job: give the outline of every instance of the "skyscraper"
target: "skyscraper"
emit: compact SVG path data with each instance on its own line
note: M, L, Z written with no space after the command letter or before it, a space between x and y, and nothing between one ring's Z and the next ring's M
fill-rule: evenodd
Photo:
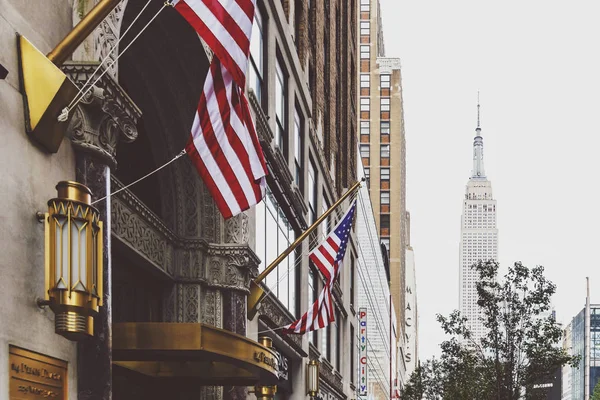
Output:
M360 83L359 100L359 127L360 153L375 218L381 240L387 248L390 261L390 286L394 307L396 311L397 331L402 332L401 322L405 320L405 253L407 244L405 223L406 201L406 145L403 106L401 68L400 59L386 57L384 45L380 4L379 0L360 0L360 30L358 39L360 52L359 79Z
M496 227L496 201L493 197L491 182L487 179L484 168L483 145L479 116L480 104L477 108L477 126L473 146L473 167L471 176L466 186L466 191L463 206L461 221L461 229L459 271L459 308L462 315L468 317L468 325L473 333L473 339L477 342L486 333L480 319L481 313L477 304L478 297L476 288L477 272L471 267L479 261L497 260L498 248L498 231Z

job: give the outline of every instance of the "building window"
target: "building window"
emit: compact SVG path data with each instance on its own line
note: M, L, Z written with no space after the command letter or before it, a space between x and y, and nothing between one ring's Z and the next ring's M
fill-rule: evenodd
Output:
M303 149L302 130L303 126L303 122L300 114L296 108L294 118L294 142L295 164L295 180L302 193L303 191L303 178L302 167L303 163L302 161Z
M370 21L361 21L360 24L360 35L370 35Z
M388 191L381 191L380 193L380 197L381 205L389 205L390 203L390 192Z
M336 338L336 352L335 356L336 370L339 371L341 370L341 357L342 353L341 349L342 343L341 339L342 329L343 326L340 313L338 309L336 309L335 312L336 330L335 328Z
M309 202L309 216L311 224L315 222L317 218L316 216L317 204L317 173L316 168L312 159L312 157L309 161L309 172L308 170L309 180L308 196Z
M370 168L364 168L364 172L366 181L367 188L370 188Z
M355 382L355 334L354 327L352 324L350 327L350 368L351 366L350 382L353 383Z
M263 32L263 22L261 13L259 8L257 6L256 9L254 19L254 23L252 27L252 34L250 46L250 61L249 82L249 86L254 92L260 104L262 104L263 72L264 53Z
M391 76L386 74L387 75L381 75L380 78L380 84L381 88L390 88L391 86Z
M330 345L329 347L330 342L329 333L331 326L331 324L322 329L320 329L321 333L321 355L327 359L330 360Z
M370 46L368 45L361 45L360 48L360 58L363 59L370 59Z
M386 248L389 254L390 246L390 239L388 238L383 238L382 237L381 242Z
M267 193L263 201L256 206L256 253L262 261L258 270L262 271L295 240L295 233L289 221L270 190L267 187ZM296 254L292 252L275 270L268 275L265 282L267 287L292 314L296 316L298 304L296 300L297 286L295 264Z
M369 143L370 141L370 121L361 121L360 124L360 142L363 143Z
M390 214L380 214L380 232L381 236L390 236Z
M389 112L390 110L390 98L381 98L381 102L380 103L382 112L387 111Z
M370 133L370 121L361 121L360 124L360 131L361 135L369 135Z
M390 179L390 169L388 168L381 168L380 175L381 180L385 180L389 181Z
M370 0L361 0L360 4L361 6L361 11L365 11L366 12L370 11Z
M370 111L370 98L366 97L362 97L360 100L360 111Z
M389 158L390 156L390 146L389 144L385 144L380 146L380 157L383 158Z
M350 265L350 303L351 307L354 307L355 295L354 278L355 280L355 258L353 254L351 254L350 257L351 262Z
M390 188L390 169L388 168L381 168L380 171L380 188L383 189L389 190Z
M360 77L360 87L363 88L369 88L370 86L370 74L361 74Z
M309 266L308 283L308 308L306 309L311 309L318 296L317 289L317 282L316 278L318 275L312 264ZM317 331L313 331L309 333L309 342L316 346L317 342Z
M360 147L360 152L363 163L364 166L369 165L370 161L370 146L366 144L361 144Z
M383 213L389 213L390 211L390 192L388 191L381 191L380 194L380 212Z
M287 103L286 98L287 92L286 81L286 77L278 59L276 60L276 80L275 91L276 113L277 130L276 139L276 143L285 156L286 154L286 141L287 137L286 132L286 109Z
M381 135L389 135L390 133L390 121L381 121L380 126L380 131Z

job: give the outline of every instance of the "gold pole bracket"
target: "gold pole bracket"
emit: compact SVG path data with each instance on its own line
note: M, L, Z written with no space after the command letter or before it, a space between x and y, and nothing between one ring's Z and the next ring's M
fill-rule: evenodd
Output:
M76 95L77 89L74 83L54 64L29 41L24 37L18 34L17 41L19 61L20 84L24 102L25 124L27 133L46 150L52 153L57 152L63 140L69 121L59 122L58 117L60 113Z
M253 320L258 310L258 305L260 301L264 298L265 292L256 281L252 280L250 282L250 292L247 301L248 319Z

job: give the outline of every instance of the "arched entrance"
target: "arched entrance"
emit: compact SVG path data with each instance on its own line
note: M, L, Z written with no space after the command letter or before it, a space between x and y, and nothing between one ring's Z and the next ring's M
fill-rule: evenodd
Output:
M243 386L273 374L260 356L254 360L254 351L260 352L265 349L246 339L246 294L251 272L256 271L259 261L244 241L237 240L236 232L243 232L244 217L234 218L225 224L188 157L184 157L111 199L113 286L113 399L229 399L245 397ZM119 144L113 190L139 178L177 155L185 147L209 63L200 39L183 18L172 8L166 8L119 60L119 83L141 110L142 116L138 123L138 139L131 144ZM154 0L119 46L123 49L163 4ZM122 16L121 33L128 27L148 0L129 0ZM219 350L228 347L240 350L227 355ZM170 340L182 334L189 340ZM240 390L224 385L240 385ZM225 386L199 386L217 383Z

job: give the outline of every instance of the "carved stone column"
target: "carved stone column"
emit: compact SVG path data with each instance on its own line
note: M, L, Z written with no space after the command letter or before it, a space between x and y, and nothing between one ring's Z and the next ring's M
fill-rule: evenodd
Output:
M133 141L137 136L136 124L141 112L113 79L106 76L79 104L73 111L67 132L76 150L76 179L90 188L93 194L93 201L110 194L110 182L111 168L116 167L116 151L118 140ZM112 396L112 358L111 335L112 324L111 283L111 218L110 201L108 199L95 204L104 223L104 269L103 306L95 323L95 336L78 343L78 400L110 400ZM77 85L82 85L96 68L97 64L86 63L66 64L62 69Z

